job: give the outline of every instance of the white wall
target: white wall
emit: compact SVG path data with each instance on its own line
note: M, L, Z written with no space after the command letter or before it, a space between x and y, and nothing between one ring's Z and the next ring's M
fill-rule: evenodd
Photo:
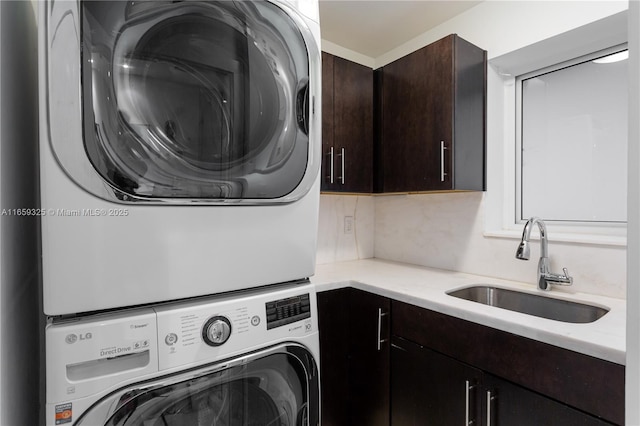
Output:
M328 53L332 54L336 56L344 58L356 63L372 68L376 68L375 59L359 53L323 39L321 42L321 50Z
M511 1L485 0L485 1L441 25L376 58L372 58L322 39L322 50L375 69L387 64L430 43L454 32L475 44L489 50L489 59L502 55L581 26L627 9L627 1L609 0L542 1L538 0L528 1L523 0ZM497 21L498 27L494 26Z
M38 221L36 216L17 216L8 211L0 217L1 248L0 267L0 425L39 425L44 392L43 380L40 374L43 362L41 342L44 332L39 299L38 234ZM37 186L37 34L35 17L32 3L23 1L0 1L0 89L1 93L0 112L0 209L34 208L38 205Z
M2 351L0 351L0 419L3 419L3 412L4 390L2 384L2 372L3 360ZM3 94L2 84L1 84L3 75L2 72L2 44L3 36L0 28L0 100L3 99L2 92ZM2 244L0 244L0 287L2 284L2 278L3 274L2 261L3 255ZM2 292L0 289L0 320L2 317L2 309L3 301ZM2 122L3 122L1 109L0 105L0 139L2 134ZM0 148L0 177L2 173L2 151ZM0 189L0 206L4 206L2 192ZM0 325L0 341L2 341L3 335L1 322ZM0 242L3 241L2 236L2 227L0 222ZM1 24L3 14L2 7L0 7L0 22ZM1 139L0 141L0 147L1 145Z
M389 52L375 59L375 67L380 67L445 36L452 33L456 33L463 38L487 50L489 59L494 58L584 25L627 9L627 1L604 0L598 1L583 0L569 1L498 1L488 0L480 4Z
M319 231L318 240L317 263L321 264L369 258L374 256L374 198L369 196L349 196L322 194L320 198ZM352 231L345 231L344 217L352 217L354 225Z
M640 207L640 171L638 165L640 161L640 123L637 119L629 121L629 169L628 192L628 275L627 298L627 348L626 371L626 425L640 425L640 332L640 267ZM640 117L640 2L632 0L629 7L629 46L630 54L629 73L630 77L629 98L629 117Z

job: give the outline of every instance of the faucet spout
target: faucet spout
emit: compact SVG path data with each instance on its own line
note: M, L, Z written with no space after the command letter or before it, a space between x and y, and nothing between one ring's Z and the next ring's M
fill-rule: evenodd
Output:
M532 228L536 225L538 226L540 235L541 252L540 253L541 257L548 258L548 243L546 234L547 234L546 226L543 220L537 217L531 217L526 223L523 232L520 244L516 252L516 258L523 260L529 260L530 256L530 249L529 244Z
M532 228L536 225L538 226L540 235L540 257L538 265L537 278L538 287L543 290L550 290L551 284L568 285L572 285L573 279L569 276L566 268L563 267L564 275L552 273L549 266L548 251L547 229L543 220L537 217L532 217L526 222L520 243L516 251L515 258L522 260L529 260L530 256L530 238Z

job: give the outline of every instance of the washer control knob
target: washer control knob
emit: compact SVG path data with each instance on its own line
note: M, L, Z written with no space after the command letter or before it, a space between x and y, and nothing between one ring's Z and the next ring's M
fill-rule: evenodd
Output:
M229 338L231 334L231 323L226 317L220 316L216 316L209 319L205 324L202 331L202 336L205 343L211 346L219 346L225 343Z

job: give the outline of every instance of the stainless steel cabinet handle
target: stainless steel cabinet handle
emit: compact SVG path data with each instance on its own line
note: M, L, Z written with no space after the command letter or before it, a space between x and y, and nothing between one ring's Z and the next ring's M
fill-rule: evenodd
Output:
M465 426L468 426L472 424L471 414L470 412L471 406L471 402L470 400L471 396L470 394L474 387L469 380L465 381Z
M378 308L378 325L377 346L377 350L380 351L382 347L382 343L386 342L388 340L386 339L382 339L382 318L388 314L384 312L383 313L382 308Z
M495 398L492 394L492 392L491 391L487 391L486 408L486 414L487 412L486 419L486 424L487 426L491 426L492 424L491 409L492 403Z
M331 184L335 183L334 182L334 147L331 147L330 150L329 155L330 159L329 160L330 168L330 172L329 179Z
M445 151L447 148L444 141L441 141L441 147L440 151L441 159L441 174L440 179L441 177L441 182L445 182L445 177L447 174L445 171Z
M345 148L341 148L341 153L336 155L341 158L341 175L337 177L340 179L340 183L343 185L345 184Z

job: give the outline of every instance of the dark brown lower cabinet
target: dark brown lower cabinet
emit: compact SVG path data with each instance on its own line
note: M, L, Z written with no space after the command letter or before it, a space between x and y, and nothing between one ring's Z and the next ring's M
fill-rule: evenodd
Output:
M479 424L478 401L476 397L483 372L479 370L408 341L394 337L392 341L391 352L392 377L391 382L391 424L406 426L429 426Z
M579 426L597 426L610 425L612 424L588 414L577 410L564 404L494 376L487 374L483 378L482 391L479 397L481 402L482 420L479 424L490 426Z
M392 426L467 425L490 426L602 426L611 424L602 420L532 391L504 380L434 351L406 340L394 337L392 341L391 355L392 369L391 404L391 422Z
M323 426L346 426L351 425L374 426L389 426L389 384L390 346L389 340L390 308L390 299L352 288L341 289L318 293L318 312L320 336L321 364L321 417Z
M411 366L403 365L406 378L414 377L431 378L429 385L447 390L451 386L460 387L458 373L462 364L482 371L482 380L473 393L480 406L480 421L472 424L490 426L587 425L624 424L624 366L492 328L402 302L392 301L392 338L395 345L405 348L410 342L417 346L414 351L422 354L422 358ZM392 419L396 418L397 399L394 393L398 384L404 380L396 378L398 362L392 362L392 388L391 405ZM392 426L439 424L426 417L417 423L392 422ZM426 406L432 394L426 393L422 396L415 396ZM392 360L398 356L399 349L392 347ZM445 377L451 377L455 384L450 385ZM417 386L415 382L405 386Z
M320 367L321 401L321 426L346 426L349 407L348 402L350 394L349 385L349 293L348 288L317 293L319 331L320 339Z
M351 288L318 293L318 301L321 359L322 426L456 426L573 426L620 425L624 423L624 366L609 362L433 311Z

